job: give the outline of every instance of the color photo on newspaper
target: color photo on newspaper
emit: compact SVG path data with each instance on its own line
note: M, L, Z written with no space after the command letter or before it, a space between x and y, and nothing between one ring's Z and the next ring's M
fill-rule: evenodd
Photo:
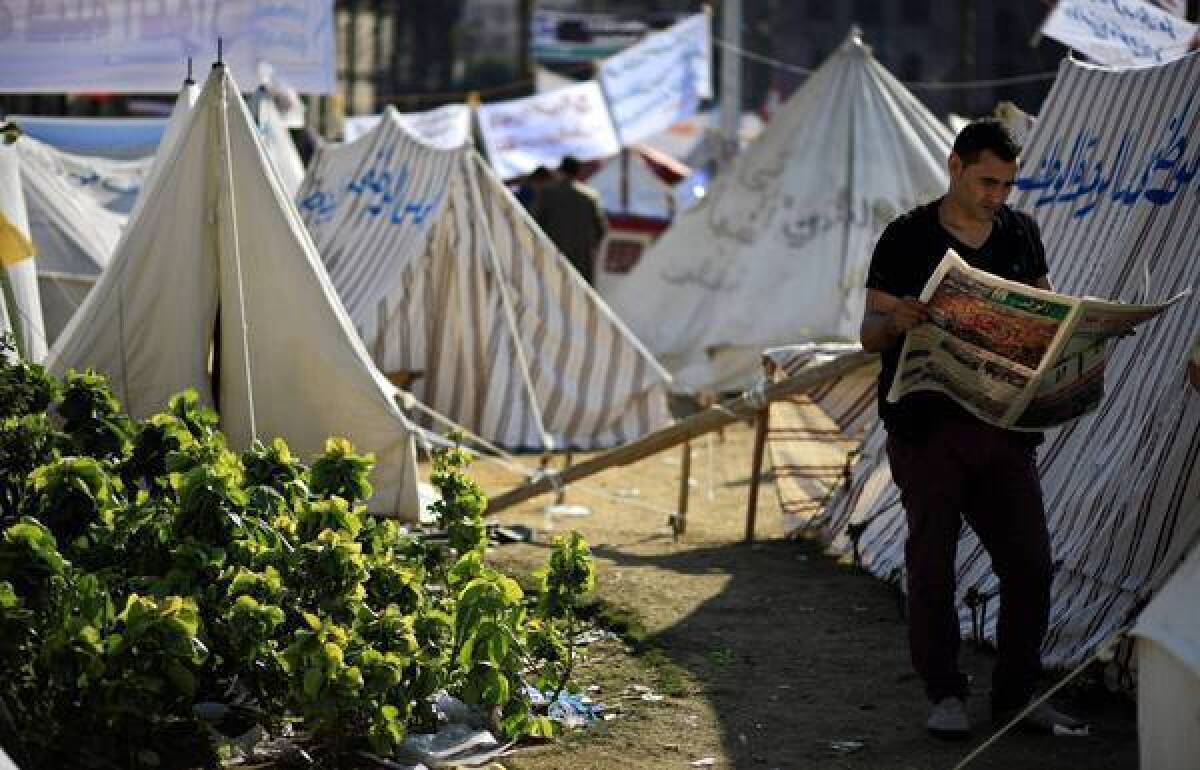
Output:
M1137 305L1068 296L1003 279L969 266L954 251L949 249L922 292L921 300L929 305L931 321L912 329L906 336L899 366L887 398L893 403L908 393L925 390L944 392L982 420L1005 428L1036 431L1066 422L1096 409L1103 395L1103 377L1110 339L1131 334L1136 325L1157 316L1186 293L1159 305Z

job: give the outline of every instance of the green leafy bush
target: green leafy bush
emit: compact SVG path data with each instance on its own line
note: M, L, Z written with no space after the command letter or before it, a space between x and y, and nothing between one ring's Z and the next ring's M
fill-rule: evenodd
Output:
M571 666L574 607L594 581L587 545L577 537L555 546L539 601L486 563L485 495L465 473L470 457L458 448L434 453L432 480L443 497L434 507L445 541L420 539L390 521L365 514L373 457L358 454L345 439L330 438L323 454L306 466L278 438L237 455L227 447L216 416L191 390L173 397L163 412L140 422L124 416L101 375L71 372L62 386L40 367L0 355L0 743L25 770L79 766L145 768L214 767L223 733L237 734L256 722L272 732L288 721L314 740L320 764L330 767L364 749L387 755L411 732L435 728L434 696L443 689L484 710L505 738L551 735L553 725L529 703L524 686L565 688ZM207 722L205 716L235 708L242 719Z

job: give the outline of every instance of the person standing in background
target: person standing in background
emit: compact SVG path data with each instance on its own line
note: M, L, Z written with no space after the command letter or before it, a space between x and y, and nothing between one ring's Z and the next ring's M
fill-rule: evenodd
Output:
M581 168L580 161L568 155L561 162L556 179L546 184L538 191L531 210L535 220L577 271L591 285L594 279L596 254L607 233L607 222L597 193L578 179Z

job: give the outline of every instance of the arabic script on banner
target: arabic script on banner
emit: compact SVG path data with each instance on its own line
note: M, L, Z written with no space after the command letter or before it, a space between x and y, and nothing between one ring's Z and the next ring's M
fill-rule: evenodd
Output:
M1165 64L1187 53L1196 37L1198 27L1142 0L1059 0L1042 27L1041 33L1079 51L1098 63L1117 66L1140 66Z
M657 33L605 61L599 75L622 144L628 145L664 131L672 125L694 114L702 100L712 97L709 21L707 14L699 14Z
M525 98L484 105L479 108L480 128L491 163L501 177L507 179L531 172L539 166L555 167L563 157L570 155L582 160L605 158L619 153L619 146L599 84L593 80Z

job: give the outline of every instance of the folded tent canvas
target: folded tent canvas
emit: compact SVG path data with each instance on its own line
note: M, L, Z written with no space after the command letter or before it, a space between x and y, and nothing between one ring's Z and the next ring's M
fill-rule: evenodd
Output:
M417 518L414 430L395 402L396 391L373 366L342 307L295 209L267 160L250 115L227 69L215 66L168 157L164 157L109 266L46 359L49 370L61 376L67 369L95 368L108 376L114 391L131 414L140 418L161 410L173 394L194 387L206 403L219 402L222 427L232 448L245 449L257 438L283 437L298 455L310 458L321 451L328 436L343 436L377 459L369 510ZM216 336L219 340L219 381L213 382L208 365Z
M418 400L487 440L512 448L597 448L621 443L667 424L666 387L668 375L566 261L464 137L456 144L431 145L407 129L401 115L389 107L377 125L353 143L320 148L313 160L299 197L301 212L341 298L379 367L392 376L403 377Z
M869 48L853 33L776 113L761 136L716 177L703 201L680 215L628 276L605 293L614 310L667 366L681 391L742 389L755 381L762 349L801 341L856 340L865 294L863 286L873 246L884 226L897 215L944 192L947 180L946 161L952 142L949 131L873 58Z

